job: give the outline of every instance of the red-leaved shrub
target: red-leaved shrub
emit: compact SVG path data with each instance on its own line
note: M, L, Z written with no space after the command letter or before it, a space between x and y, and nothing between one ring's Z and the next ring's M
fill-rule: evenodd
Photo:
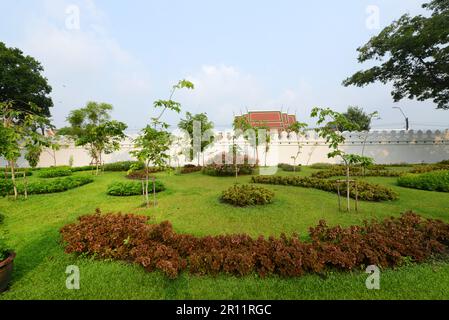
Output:
M328 227L323 220L309 231L310 241L300 241L298 235L265 238L261 236L256 239L244 234L197 237L175 233L169 221L158 224L149 224L147 217L129 214L114 214L102 215L98 210L97 214L80 217L78 223L68 225L60 229L67 253L94 255L99 258L120 260L139 264L149 271L160 270L170 278L176 278L180 271L188 269L192 274L207 275L215 275L222 273L243 276L256 272L262 277L273 274L289 277L301 276L306 273L321 273L327 269L351 270L374 264L380 267L392 267L401 265L407 258L419 263L434 256L448 253L449 241L449 225L439 220L428 220L410 212L398 218L390 218L380 222L374 220L361 226L339 227Z

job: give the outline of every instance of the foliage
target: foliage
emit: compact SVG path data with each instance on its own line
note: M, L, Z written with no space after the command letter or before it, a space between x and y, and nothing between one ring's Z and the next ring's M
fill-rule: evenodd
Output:
M443 163L439 163L437 164L423 165L413 166L413 168L408 172L411 173L417 174L431 172L435 171L448 170L449 170L449 165Z
M89 153L96 165L98 175L99 167L102 163L102 153L109 154L120 149L120 143L126 136L124 132L128 126L124 123L110 119L110 113L113 109L112 105L104 103L88 102L85 108L82 108L71 111L67 119L71 126L60 129L59 133L69 137L74 140L76 146L83 146Z
M29 182L27 185L27 190L28 194L46 194L63 192L72 189L85 185L94 181L92 178L79 176L74 177L68 176L70 177L59 178L48 180L42 180ZM10 180L0 180L0 195L5 196L13 193L13 186ZM22 182L17 185L17 190L19 194L24 194L25 190L25 186Z
M404 98L415 99L421 101L432 99L439 109L449 109L449 70L447 61L449 61L449 4L447 0L434 0L422 6L432 12L430 16L418 15L413 17L406 14L385 28L376 36L370 39L368 43L357 49L359 53L358 62L363 63L371 60L383 62L382 64L363 71L359 71L343 82L345 86L354 85L361 87L379 81L384 84L393 83L392 97L396 103Z
M126 178L133 180L146 180L147 176L147 174L150 174L159 172L163 172L165 169L166 168L158 167L149 167L145 170L146 169L137 171L131 170L127 173Z
M52 89L47 80L43 75L43 66L31 56L25 56L22 51L16 48L9 48L2 42L0 42L0 102L8 102L12 103L12 108L17 111L21 111L27 113L32 112L36 112L30 105L36 105L40 107L36 114L45 117L50 117L50 108L54 106L50 94Z
M180 173L183 174L187 174L202 171L203 167L201 166L190 165L186 165L181 169Z
M302 166L300 165L293 165L282 163L280 164L278 164L278 168L282 169L283 171L290 172L300 172L302 168Z
M172 279L177 278L181 270L189 270L191 274L208 275L216 275L220 273L243 276L256 272L262 277L275 274L285 277L297 277L309 273L322 274L329 270L339 270L350 271L360 269L368 265L376 265L383 268L401 266L407 258L414 262L423 262L437 255L447 255L449 243L449 225L438 220L425 220L413 213L407 213L398 218L392 218L379 222L374 220L361 226L339 227L328 227L323 219L315 228L310 228L309 235L312 241L302 242L295 233L290 238L283 234L280 238L271 237L266 240L262 235L255 240L246 234L198 237L176 233L169 222L163 222L159 224L148 224L148 217L143 216L114 214L104 215L98 214L80 217L78 223L67 225L60 230L65 248L65 252L105 259L121 260L137 263L150 272L159 270Z
M309 166L309 167L313 169L328 169L334 166L333 164L327 163L315 163Z
M222 201L233 205L241 207L257 205L265 205L271 203L274 197L274 193L268 189L253 185L240 185L236 184L223 192L221 198Z
M33 172L29 170L23 169L19 170L16 170L15 173L15 179L23 177L24 173L25 175L25 176L29 177L33 175ZM5 172L0 173L0 175L2 175L7 179L11 179L12 175L11 176L11 172L7 172L3 171Z
M278 185L295 186L307 188L312 188L335 193L338 193L338 183L335 181L309 177L289 176L257 176L252 178L253 183L271 184ZM358 197L360 200L373 201L384 201L395 200L399 197L394 191L389 188L376 184L372 184L362 181L357 181L358 189ZM349 194L351 198L355 198L356 194L354 188L349 188L350 193ZM345 181L341 186L340 190L348 189Z
M198 162L198 166L200 161L200 155L198 154L195 155L194 152L203 153L206 148L214 141L214 135L213 130L214 126L212 122L208 118L206 113L202 113L193 115L189 112L186 112L186 119L182 119L178 125L178 128L183 130L189 135L190 139L190 144L189 161L192 161L196 155ZM195 125L199 125L199 129L195 129ZM195 134L200 136L195 138ZM196 140L200 139L200 141Z
M0 239L0 262L2 262L7 259L10 255L12 250L6 245L5 241L1 238Z
M115 182L110 185L109 185L107 190L107 194L113 196L127 196L142 195L142 188L141 183L137 182ZM155 183L155 192L160 192L165 190L165 186L160 181L156 180Z
M203 168L202 172L207 175L220 177L231 176L235 176L236 174L236 167L237 165L237 169L238 175L252 175L254 171L254 166L247 164L242 164L236 165L226 164L220 165L216 164L212 164L207 166Z
M349 106L347 110L343 115L347 118L349 122L357 124L357 131L369 131L371 126L372 116L364 112L362 108L351 106ZM351 131L354 129L344 127L343 126L342 131Z
M51 168L49 169L41 170L38 172L38 176L41 178L47 178L64 177L72 175L72 173L71 169L59 168Z
M445 192L449 192L449 171L436 171L418 175L410 174L403 176L398 179L398 184L403 187L405 187L423 190Z
M132 168L136 170L140 170L144 169L144 165L142 162L134 161L119 161L121 162L109 163L104 165L103 168L104 171L113 171L111 172L118 171L116 172L124 171L128 171Z
M398 177L402 175L402 172L387 170L375 169L377 168L365 170L361 167L354 166L350 168L350 176L361 176L384 177ZM333 177L345 176L346 172L345 168L341 166L332 166L331 169L315 172L310 176L317 178L325 179Z

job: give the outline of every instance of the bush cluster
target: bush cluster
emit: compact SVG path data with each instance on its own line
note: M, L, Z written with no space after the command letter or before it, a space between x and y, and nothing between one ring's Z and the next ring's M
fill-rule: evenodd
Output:
M214 165L209 165L203 168L202 172L207 175L220 177L231 176L235 176L236 168L235 170L235 165L229 164L220 165L212 164ZM238 166L237 164L238 175L252 175L255 167L251 165L247 164L239 164Z
M271 203L274 197L274 193L268 189L253 185L235 185L230 188L222 192L221 201L237 206L242 207L256 205L265 205Z
M48 180L34 181L28 183L27 188L27 193L31 195L32 194L46 194L63 192L72 189L85 185L89 183L93 182L93 179L88 177L74 177L71 176L67 177ZM13 194L13 185L11 180L0 180L0 196L4 196L8 195ZM23 183L17 184L17 189L19 194L24 194L25 188Z
M107 194L113 196L129 196L142 195L143 191L142 190L142 182L114 182L108 186L107 190ZM156 180L155 183L155 191L160 192L165 190L165 186L160 181ZM149 193L153 193L153 186L152 181L149 181Z
M413 174L409 174L399 178L398 180L398 184L403 187L418 189L423 190L445 192L449 192L449 171L437 171L433 172L430 172L418 175Z
M25 175L28 177L32 176L32 171L28 170L24 171L22 170L19 170L15 171L15 178L22 178L25 171ZM2 176L7 179L11 179L12 177L12 175L10 171L6 171L8 172L4 172L0 175L4 175Z
M403 173L397 171L393 171L381 169L374 167L371 169L366 169L365 171L360 167L350 167L350 175L354 177L355 176L360 176L383 177L397 177L402 175ZM346 168L342 166L335 166L330 169L316 172L312 173L312 177L323 179L334 177L342 176L346 176Z
M309 166L309 167L313 169L328 169L334 166L335 166L335 165L328 163L316 163Z
M38 176L41 178L47 178L66 177L72 175L72 173L71 169L63 168L51 168L49 169L41 170L38 172Z
M269 184L293 186L308 188L312 188L335 193L338 193L338 183L334 180L328 180L310 177L288 176L258 176L256 177L252 177L252 182L255 183ZM362 181L358 181L358 197L360 200L373 201L381 201L396 200L399 196L391 189L383 186ZM343 194L346 189L346 183L340 183L340 189ZM351 187L350 192L351 198L355 198L356 194L355 189Z
M302 168L301 165L296 165L296 166L288 164L282 163L280 164L278 164L278 168L282 169L283 171L290 172L300 172Z
M144 165L142 162L134 161L119 161L121 162L109 163L104 165L103 168L104 171L121 172L129 171L132 167L136 170L140 170L144 169Z
M138 171L134 171L128 172L126 177L129 179L134 180L145 180L146 178L146 171L144 170L136 170ZM165 169L163 168L155 167L151 167L147 169L150 174L164 171Z
M449 170L449 165L442 163L443 164L439 163L440 164L422 165L415 166L408 172L411 173L415 174L426 173L436 171L438 171Z
M437 220L425 220L413 213L407 213L398 218L391 218L380 222L372 221L361 226L341 227L330 227L323 221L309 231L310 241L302 242L297 235L265 238L261 236L255 239L245 234L199 237L175 233L169 221L158 224L148 224L148 217L129 214L125 215L117 214L104 215L98 214L80 217L78 223L67 225L60 230L65 248L65 252L91 256L101 259L111 259L137 263L150 272L160 270L169 278L176 278L182 270L189 270L191 274L206 275L215 275L223 273L241 276L257 273L262 277L274 274L286 277L296 277L308 273L322 273L334 269L347 271L356 270L368 265L376 265L383 268L399 266L407 261L422 262L434 256L447 254L449 243L449 225Z
M203 167L201 166L190 165L188 164L183 167L180 172L182 174L187 174L202 171Z

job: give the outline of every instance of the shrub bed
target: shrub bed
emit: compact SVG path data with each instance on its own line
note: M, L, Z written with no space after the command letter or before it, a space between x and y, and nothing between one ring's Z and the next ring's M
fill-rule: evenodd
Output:
M290 172L300 172L302 168L301 165L293 166L293 165L281 163L282 164L278 164L278 168L282 169L283 171Z
M258 176L256 177L252 177L252 182L256 183L280 185L295 186L307 188L312 188L330 192L338 193L338 183L333 180L328 180L310 177L286 176ZM395 200L399 197L392 189L382 186L383 185L372 184L362 181L358 181L358 197L360 200L373 201L382 201ZM346 189L346 183L340 183L340 189L343 194ZM355 198L356 194L354 188L351 188L350 194L351 198Z
M214 176L222 177L227 176L235 176L235 165L229 164L225 164L223 165L209 165L203 168L202 172L207 175ZM252 175L255 167L251 165L245 164L240 164L242 165L237 165L238 171L238 175Z
M242 207L256 205L264 205L268 204L272 202L274 196L273 192L265 188L260 187L253 185L235 185L230 188L226 190L222 193L221 200L232 205Z
M32 171L28 170L27 171L19 170L17 171L15 171L15 178L22 178L24 174L24 171L27 177L29 177L33 175ZM1 174L0 175L4 175L2 176L7 179L11 179L12 175L10 171L6 171L8 172L4 172Z
M404 176L398 179L398 184L403 187L418 189L423 190L445 192L449 192L449 171L437 171L418 175L410 174Z
M115 182L108 186L107 194L113 196L129 196L142 195L142 186L141 182ZM156 180L155 183L155 191L160 192L165 190L165 187L160 181ZM153 193L153 186L152 181L149 181L149 193Z
M439 220L425 220L413 213L407 213L398 218L391 218L380 222L372 221L361 226L341 227L330 227L323 221L309 231L310 241L302 242L295 233L290 237L283 235L279 238L271 237L267 239L262 236L254 239L246 234L198 237L175 233L169 221L158 224L148 224L148 217L129 214L125 215L117 214L104 215L98 214L80 217L77 223L65 226L60 231L66 252L103 259L120 260L139 264L149 272L160 270L169 278L176 278L182 270L189 270L191 274L206 275L215 275L223 273L241 276L257 273L263 277L274 274L286 277L295 277L310 273L322 273L333 269L349 271L363 268L368 265L376 265L383 268L399 266L408 261L423 262L437 255L447 254L449 243L449 225Z
M437 171L449 170L449 165L443 164L433 164L431 165L419 165L412 168L409 172L410 173L418 174L422 173L426 173L430 172Z
M126 177L129 179L134 180L145 180L146 178L146 174L145 170L140 170L136 171L128 172ZM150 167L152 168L148 168L150 174L164 171L164 168Z
M132 167L136 170L140 170L144 169L144 165L142 162L134 161L120 161L122 162L109 163L104 165L103 168L104 171L111 171L116 172L125 171L129 171Z
M186 165L181 169L180 173L183 174L187 174L202 171L203 167L201 166L190 165Z
M34 181L28 183L27 188L27 193L31 195L32 194L42 194L57 193L62 192L82 186L89 183L93 182L93 179L86 177L64 177L50 180ZM11 180L0 180L0 196L4 196L13 194L13 185ZM19 194L24 194L25 188L23 183L17 184L17 189Z
M51 169L40 170L37 177L41 178L47 178L66 177L72 175L72 171L70 169L62 168L55 168Z
M362 167L350 167L350 176L370 176L375 177L397 177L402 175L403 173L395 171L386 170L378 169L366 169L364 173ZM346 176L346 167L334 167L328 170L321 171L312 173L312 177L323 179L334 177L342 176Z

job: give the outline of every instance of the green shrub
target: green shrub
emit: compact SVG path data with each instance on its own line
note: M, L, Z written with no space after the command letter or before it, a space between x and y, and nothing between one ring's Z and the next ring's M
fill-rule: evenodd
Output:
M121 172L125 172L130 170L132 165L135 170L139 170L144 169L144 165L142 162L132 161L122 161L120 162L111 163L103 165L103 170L106 171Z
M38 176L41 178L47 178L66 177L72 175L72 171L70 169L64 168L53 168L51 169L47 169L39 171Z
M128 172L126 177L129 179L134 180L145 180L146 178L146 171L144 170L137 170L139 171L134 171ZM154 167L149 167L147 171L151 174L164 171L165 170L164 168Z
M91 171L96 169L96 167L94 166L83 166L79 167L71 167L71 171L74 172Z
M316 163L309 166L309 167L313 169L328 169L332 167L333 166L335 165L328 163Z
M109 185L107 190L107 194L113 196L129 196L142 195L142 182L115 182ZM155 185L156 192L160 192L165 190L165 186L160 181L156 180ZM149 181L149 193L153 193L153 186L152 181Z
M383 167L372 167L372 169L368 169L364 170L360 167L350 167L350 176L365 176L388 177L397 177L402 175L403 173L397 171L393 171L381 169L377 169ZM312 177L323 179L334 177L342 176L346 176L346 168L341 166L336 166L329 169L312 173Z
M27 177L32 176L33 173L29 170L26 171L20 170L16 171L15 172L15 178L22 178L25 171L25 174ZM11 179L12 175L10 171L9 171L1 173L3 174L0 175L4 177L7 179Z
M202 172L207 175L220 177L231 176L235 176L235 166L230 164L226 164L222 165L209 165L203 168ZM240 164L242 165L237 165L238 171L238 175L252 175L254 171L254 166L246 164Z
M431 172L436 171L440 171L449 170L449 165L443 164L434 164L430 165L421 165L415 166L408 172L410 173L417 174Z
M283 171L290 172L300 172L302 168L302 166L300 165L295 166L288 164L280 163L282 164L278 164L278 168L282 169Z
M0 225L3 224L4 220L4 216L1 212L0 214Z
M449 171L436 171L418 175L412 174L408 174L398 179L398 184L403 187L432 191L449 192Z
M0 262L4 261L5 260L9 257L12 250L8 247L7 248L6 244L2 238L0 238Z
M308 188L312 188L335 193L338 193L338 183L334 180L328 180L310 177L288 176L258 176L256 177L252 177L252 182L255 183L269 184L293 186ZM373 201L397 200L398 196L392 189L376 184L372 184L362 181L357 181L358 189L358 197L360 200ZM343 194L346 189L346 183L340 183L340 189ZM356 194L354 188L350 188L350 197L355 198Z
M273 192L267 189L258 186L250 185L235 185L230 188L226 190L222 193L221 200L232 205L242 207L256 205L264 205L268 204L272 202L274 196Z
M27 190L28 194L46 194L63 192L69 190L88 184L93 182L93 178L79 176L77 177L72 177L68 177L60 178L50 180L34 181L28 183ZM23 184L18 184L18 190L19 194L23 194L25 189Z
M7 196L13 188L13 182L10 180L1 179L0 182L0 196L3 197Z

